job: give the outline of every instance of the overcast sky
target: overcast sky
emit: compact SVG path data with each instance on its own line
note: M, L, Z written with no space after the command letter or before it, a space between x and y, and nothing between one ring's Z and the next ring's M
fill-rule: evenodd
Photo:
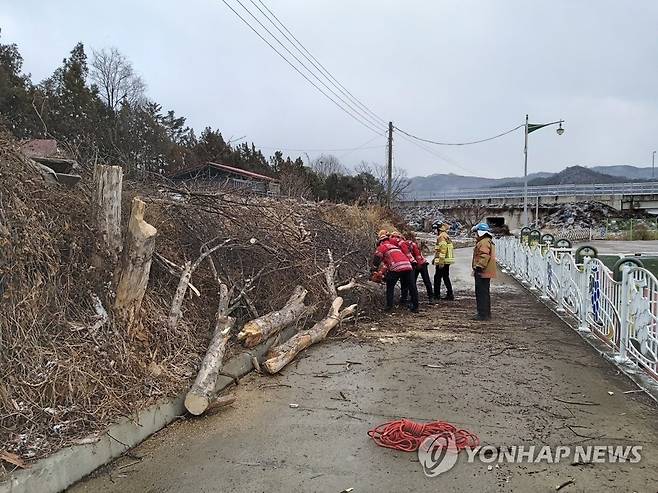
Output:
M559 138L552 127L530 134L529 171L557 171L568 165L651 164L651 151L658 148L658 0L436 0L414 1L356 0L262 0L347 89L381 117L416 135L440 141L465 141L491 136L522 123L527 112L534 123L565 119L565 133ZM173 109L199 132L206 124L220 129L226 138L244 136L268 153L271 147L309 149L312 158L319 153L313 149L343 149L365 145L366 150L333 152L346 164L385 160L385 140L341 112L289 66L218 0L114 0L110 3L87 0L0 0L1 42L16 42L25 60L25 68L37 82L50 75L79 40L89 49L115 46L127 56L148 84L148 95L168 109ZM430 154L395 135L394 161L412 176L448 172L495 177L523 174L523 132L519 131L495 141L467 147L429 146L436 155ZM241 1L256 12L249 0ZM236 0L226 0L240 10Z

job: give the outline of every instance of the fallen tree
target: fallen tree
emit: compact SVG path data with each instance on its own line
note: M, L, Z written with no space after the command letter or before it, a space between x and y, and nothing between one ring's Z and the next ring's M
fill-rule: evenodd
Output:
M303 286L297 286L283 308L268 313L260 317L246 323L238 335L238 340L242 341L243 345L248 348L255 346L264 340L274 335L284 328L297 320L311 308L304 305L304 300L308 292Z
M353 315L358 305L354 304L340 311L344 301L342 297L337 297L333 302L327 316L307 330L298 333L282 344L270 350L264 363L261 367L264 367L268 373L277 373L290 362L293 360L298 353L312 345L325 339L331 330L343 320L347 317Z
M211 403L217 378L221 369L223 357L226 351L226 346L230 336L230 331L235 323L235 318L226 315L229 305L229 298L228 287L224 284L220 285L220 300L216 315L216 321L213 336L194 383L185 398L185 407L192 415L199 415L206 411Z
M266 360L262 366L270 374L276 373L293 360L298 353L312 345L325 339L331 330L347 317L353 315L358 305L354 304L341 311L344 300L336 293L347 291L356 285L354 280L338 288L335 287L336 266L331 250L328 250L328 265L324 270L327 293L333 301L326 317L315 324L309 329L299 332L283 343L273 348L268 352Z

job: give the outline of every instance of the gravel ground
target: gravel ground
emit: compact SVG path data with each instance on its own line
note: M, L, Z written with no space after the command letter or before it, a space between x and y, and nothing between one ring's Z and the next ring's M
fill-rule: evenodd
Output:
M454 273L457 301L424 306L418 316L400 310L375 323L362 322L353 333L313 347L276 377L249 375L236 390L237 403L205 418L178 421L87 480L70 489L71 493L136 492L209 492L302 491L339 492L352 487L354 492L485 491L550 491L570 480L560 491L656 491L658 483L658 407L642 393L623 393L637 388L511 278L501 273L492 285L494 320L486 323L472 321L474 306L467 250L458 250ZM377 447L365 433L374 426L399 417L421 420L443 419L478 434L483 444L504 448L523 445L642 445L641 463L571 465L571 459L559 463L505 464L467 463L463 452L455 468L435 478L425 477L416 455Z

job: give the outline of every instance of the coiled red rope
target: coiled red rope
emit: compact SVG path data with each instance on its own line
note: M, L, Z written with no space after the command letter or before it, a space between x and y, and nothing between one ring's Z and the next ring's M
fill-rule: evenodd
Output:
M400 419L380 425L370 430L368 434L378 446L409 452L416 451L424 440L429 436L436 435L443 437L450 441L454 440L456 449L461 450L465 448L476 448L480 442L478 436L466 430L459 429L447 422L437 421L426 423L420 423L405 419Z

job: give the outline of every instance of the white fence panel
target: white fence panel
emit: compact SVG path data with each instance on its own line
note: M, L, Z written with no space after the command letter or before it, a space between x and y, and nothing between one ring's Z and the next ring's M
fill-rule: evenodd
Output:
M532 290L539 291L543 298L552 300L556 305L557 310L567 312L577 320L579 330L590 331L618 353L617 359L643 368L653 377L658 379L658 279L648 270L637 267L624 269L621 281L615 281L612 273L600 260L587 258L579 265L571 253L538 246L531 246L521 243L516 237L506 237L496 240L498 261L504 269Z

